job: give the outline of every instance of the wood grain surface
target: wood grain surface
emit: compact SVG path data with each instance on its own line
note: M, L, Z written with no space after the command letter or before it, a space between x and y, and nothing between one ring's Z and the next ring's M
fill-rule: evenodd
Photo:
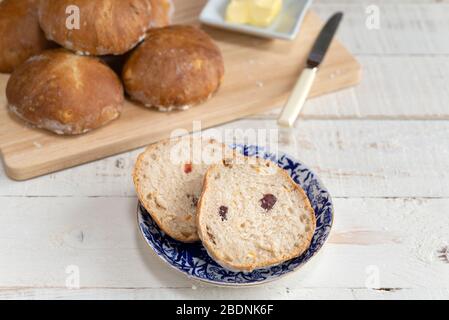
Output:
M337 10L345 11L345 18L338 36L363 65L363 82L350 89L308 100L291 138L282 142L281 150L296 156L318 173L334 199L336 219L330 240L315 261L285 279L255 288L218 288L194 282L173 271L158 259L138 234L135 219L136 199L130 173L140 149L23 182L11 181L0 166L0 299L332 299L449 299L449 128L449 0L315 0L312 8L324 20ZM274 127L277 113L273 110L219 126L218 130ZM370 30L365 27L367 5L376 5L380 12L380 30ZM80 289L67 289L67 266L80 266ZM378 276L378 283L372 282L373 274Z
M74 137L60 137L42 130L33 129L26 126L7 112L4 90L8 79L8 75L0 75L0 149L8 176L17 180L23 180L63 169L136 148L169 137L173 130L178 129L192 130L193 121L200 120L203 128L214 126L257 113L269 110L285 101L305 63L306 58L316 37L322 26L322 21L311 11L305 18L303 29L295 42L262 39L221 30L204 27L209 34L215 39L223 52L225 60L226 74L224 82L218 94L206 103L184 112L162 113L128 102L120 119L103 128L82 136ZM361 77L361 68L358 62L338 41L334 41L326 60L319 72L317 80L312 90L311 96L317 96L357 84ZM197 23L196 19L204 4L204 0L176 1L177 13L175 23Z

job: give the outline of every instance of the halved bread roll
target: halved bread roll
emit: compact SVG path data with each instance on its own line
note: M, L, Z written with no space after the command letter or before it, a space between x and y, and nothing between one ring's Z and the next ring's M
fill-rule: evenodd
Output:
M235 271L249 271L278 264L301 255L310 245L314 232L316 222L314 212L305 193L290 177L285 171L270 161L252 158L243 163L219 164L210 167L205 177L204 185L197 212L197 223L198 233L210 256L222 266Z
M204 175L210 165L228 159L243 157L224 145L212 139L203 141L199 138L187 137L168 140L149 146L138 158L133 175L134 183L139 200L162 230L174 239L184 242L193 242L199 240L195 218L197 203L202 189Z

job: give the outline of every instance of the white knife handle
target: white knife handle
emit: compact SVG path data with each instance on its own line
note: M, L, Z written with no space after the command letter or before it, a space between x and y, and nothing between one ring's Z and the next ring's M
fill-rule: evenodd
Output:
M298 81L295 86L291 95L287 103L284 107L278 120L278 125L292 127L297 118L300 113L303 106L309 94L316 76L318 68L306 68L302 73Z

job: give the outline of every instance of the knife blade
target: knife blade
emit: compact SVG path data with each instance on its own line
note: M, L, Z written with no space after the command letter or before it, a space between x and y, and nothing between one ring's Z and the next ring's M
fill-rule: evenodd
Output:
M339 12L331 17L321 31L316 41L308 58L307 62L307 66L312 68L317 67L322 63L332 41L337 31L343 17L343 13Z
M294 124L309 94L316 76L319 67L323 61L341 22L343 18L343 12L337 12L328 20L318 36L308 57L307 62L307 66L303 71L298 81L295 86L291 95L287 103L284 107L278 120L278 125L290 127Z

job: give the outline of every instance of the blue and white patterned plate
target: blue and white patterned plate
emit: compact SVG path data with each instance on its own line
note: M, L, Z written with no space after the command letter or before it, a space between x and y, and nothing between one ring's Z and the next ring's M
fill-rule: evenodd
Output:
M222 286L231 286L254 285L275 280L296 270L307 262L320 250L330 234L333 221L333 207L330 195L316 175L303 164L289 156L279 152L278 157L257 146L233 145L235 149L248 156L254 156L272 160L288 172L294 181L304 189L315 211L317 225L311 245L305 253L298 257L278 265L268 268L256 270L252 272L233 272L222 267L209 257L201 243L187 244L176 241L165 234L151 218L143 206L138 205L138 224L145 240L158 256L172 267L191 278Z

